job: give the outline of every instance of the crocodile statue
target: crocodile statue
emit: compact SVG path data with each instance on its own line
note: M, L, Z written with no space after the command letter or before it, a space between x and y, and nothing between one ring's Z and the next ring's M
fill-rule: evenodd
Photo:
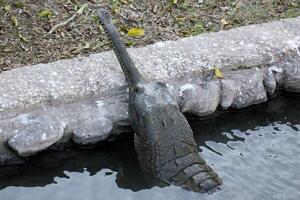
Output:
M130 122L135 133L134 139L135 147L137 153L140 166L145 173L153 176L166 183L176 185L188 190L199 192L210 192L215 190L222 182L218 176L205 162L200 156L197 147L191 128L186 118L180 111L175 98L170 93L165 82L147 80L141 74L135 66L120 38L114 26L109 12L105 9L100 9L97 13L100 22L109 38L112 42L114 51L117 57L125 76L129 89L129 116Z

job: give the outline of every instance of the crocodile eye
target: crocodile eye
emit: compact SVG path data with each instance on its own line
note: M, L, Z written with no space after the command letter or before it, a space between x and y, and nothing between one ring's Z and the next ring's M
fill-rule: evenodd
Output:
M110 19L110 12L107 10L103 8L101 9L100 9L98 13L99 13L99 16L101 16L107 20Z
M136 92L143 92L144 90L144 86L142 84L138 84L134 86L133 91Z
M160 87L166 87L166 83L162 81L157 81L156 84Z

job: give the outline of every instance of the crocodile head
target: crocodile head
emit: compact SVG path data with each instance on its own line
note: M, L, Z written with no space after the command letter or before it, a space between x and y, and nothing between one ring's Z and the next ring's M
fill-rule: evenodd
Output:
M130 93L129 108L130 117L135 133L135 147L137 152L140 165L144 171L153 175L166 182L180 186L186 189L198 192L205 192L213 190L222 183L221 179L213 171L200 156L194 138L193 133L186 119L179 109L176 101L171 95L165 83L159 82L152 82L150 83L137 84Z
M97 14L98 17L101 23L106 25L111 24L112 24L112 19L109 11L108 10L103 8L104 9L99 9L96 14Z

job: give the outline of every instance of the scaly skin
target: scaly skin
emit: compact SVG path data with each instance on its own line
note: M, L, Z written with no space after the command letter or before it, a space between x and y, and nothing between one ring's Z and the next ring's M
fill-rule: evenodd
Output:
M135 135L135 148L137 152L140 165L144 172L149 173L157 177L161 180L181 187L190 190L198 192L205 192L210 191L222 184L221 180L205 162L199 155L193 133L189 124L184 116L180 111L176 101L171 95L165 83L148 81L141 75L128 54L115 29L109 13L105 10L99 10L98 16L103 27L106 33L111 40L116 54L126 78L129 88L129 116Z

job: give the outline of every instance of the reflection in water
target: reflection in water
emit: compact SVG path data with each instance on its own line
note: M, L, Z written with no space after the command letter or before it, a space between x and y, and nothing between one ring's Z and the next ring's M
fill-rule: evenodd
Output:
M201 121L196 119L190 120L190 123L195 133L195 137L196 141L200 146L210 147L205 144L208 141L213 141L217 143L222 143L227 144L231 141L239 141L243 142L247 137L242 134L234 134L237 132L242 132L248 135L247 130L254 130L260 127L268 126L272 124L280 123L283 124L287 123L289 126L297 131L297 127L293 124L300 124L300 97L290 96L284 97L278 97L271 102L264 106L260 105L256 109L255 107L249 108L244 111L234 111L223 113L219 116L210 120Z
M65 171L72 172L88 172L90 176L96 175L100 171L103 169L110 169L111 171L106 172L105 175L110 175L114 172L118 172L116 178L116 182L119 187L129 189L136 191L146 188L150 188L145 179L139 167L137 159L131 138L126 139L126 140L115 143L105 144L104 146L91 149L69 149L65 151L43 152L31 158L26 167L22 166L18 166L13 169L10 168L1 170L0 190L8 186L22 186L26 187L45 186L52 183L56 183L55 179L56 177L69 178L65 173Z
M153 199L160 198L183 199L268 199L300 199L299 187L300 183L300 174L298 170L300 166L300 141L299 137L300 133L300 111L299 97L278 97L265 106L258 109L253 109L242 112L226 113L209 121L204 121L197 119L191 119L190 122L195 133L196 140L199 145L199 151L204 158L222 178L224 182L221 190L211 195L207 194L199 194L186 191L174 186L164 187L157 187L160 183L147 180L140 170L133 145L132 138L114 143L100 145L95 149L72 149L62 152L45 152L31 158L26 167L0 168L0 200L17 199L74 199Z

